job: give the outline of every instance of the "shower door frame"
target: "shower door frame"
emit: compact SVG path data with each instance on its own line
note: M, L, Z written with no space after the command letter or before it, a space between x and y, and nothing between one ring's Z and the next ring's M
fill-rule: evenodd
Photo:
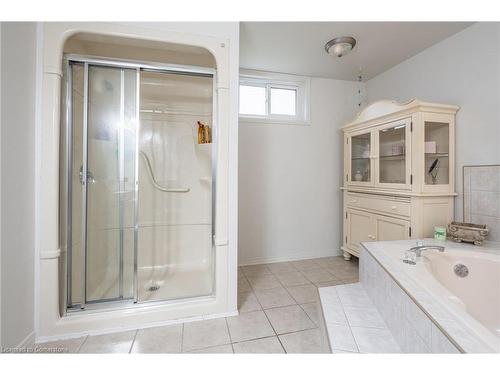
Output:
M212 78L212 212L211 248L215 251L214 237L215 233L215 214L217 155L217 85L216 68L189 65L169 64L134 60L114 59L90 55L64 54L63 59L63 66L66 76L63 93L66 103L61 120L66 136L63 142L65 173L62 190L63 196L61 203L65 208L66 239L65 244L67 255L65 267L66 272L65 285L66 291L62 297L65 301L63 314L100 310L132 307L140 305L153 305L164 304L181 300L192 300L203 299L210 296L189 297L166 300L144 301L139 301L138 294L138 234L139 230L138 215L139 161L140 103L140 71L152 71L162 73L207 77ZM88 66L95 66L134 70L136 71L136 124L134 190L134 261L133 298L122 299L121 291L118 299L93 301L89 303L86 299L87 275L86 257L87 253L87 199L88 157L87 153L88 131ZM72 305L72 217L73 140L72 117L73 113L72 96L72 64L82 64L84 69L83 122L82 131L83 135L82 170L83 189L82 198L82 303ZM120 233L120 284L123 279L123 233ZM212 291L212 297L215 293L215 272L213 268ZM123 222L120 214L120 232L123 232ZM216 253L214 253L213 264L214 269ZM118 209L122 210L121 201Z

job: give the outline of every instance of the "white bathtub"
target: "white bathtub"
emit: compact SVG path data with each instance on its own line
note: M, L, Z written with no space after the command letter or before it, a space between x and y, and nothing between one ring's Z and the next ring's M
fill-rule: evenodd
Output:
M424 313L435 326L462 352L500 352L500 251L498 245L489 243L482 247L465 244L459 244L448 241L444 243L430 239L425 241L424 245L445 245L445 252L441 253L434 250L423 252L416 265L410 265L403 262L405 251L416 245L414 241L393 241L364 243L363 246L366 251L378 264L399 286ZM465 277L460 277L455 274L453 267L458 264L464 264L470 273ZM376 280L366 280L368 285ZM385 303L392 303L389 298Z
M448 300L483 325L494 335L500 339L500 255L475 251L457 250L449 250L442 253L430 252L424 255L424 265L431 274L447 291ZM458 277L453 270L458 263L466 266L469 272L466 277Z

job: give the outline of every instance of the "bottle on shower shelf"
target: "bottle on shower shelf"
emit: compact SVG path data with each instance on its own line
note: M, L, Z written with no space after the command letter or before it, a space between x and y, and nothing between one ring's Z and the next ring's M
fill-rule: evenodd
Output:
M197 121L198 127L198 143L201 144L212 143L212 135L210 126L200 121Z

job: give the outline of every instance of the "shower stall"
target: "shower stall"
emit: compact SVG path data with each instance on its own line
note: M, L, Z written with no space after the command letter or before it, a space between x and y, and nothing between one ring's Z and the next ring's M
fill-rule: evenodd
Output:
M215 172L217 130L214 117L215 91L215 69L206 67L186 66L94 57L70 54L64 56L61 180L61 229L67 251L63 266L65 280L62 294L67 313L100 308L113 308L211 296L214 292L215 257L213 239ZM200 140L199 129L212 134Z

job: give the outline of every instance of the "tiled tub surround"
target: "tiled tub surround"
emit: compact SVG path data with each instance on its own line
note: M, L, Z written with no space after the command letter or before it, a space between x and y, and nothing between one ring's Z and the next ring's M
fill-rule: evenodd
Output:
M325 320L329 343L333 353L401 353L400 348L375 306L359 282L342 285L320 288L319 291L323 316Z
M500 352L500 339L468 313L466 304L444 286L432 275L431 268L432 257L446 254L450 260L449 267L453 267L455 253L457 258L465 251L477 258L481 258L483 253L499 262L500 253L497 246L485 244L482 248L467 244L458 244L448 241L444 243L430 239L423 241L425 245L442 245L446 247L445 253L434 254L432 250L418 259L416 265L409 265L402 262L404 252L415 245L415 241L407 240L403 241L373 242L363 243L360 258L360 283L375 304L386 324L403 351L409 353L473 353ZM472 293L484 293L489 288L498 288L500 269L494 265L489 271L494 273L489 280L494 285L483 285ZM473 263L468 265L471 278L484 270L475 268ZM490 302L485 308L497 309L498 297Z
M488 225L490 231L487 240L500 242L500 165L496 166L464 166L463 173L464 221L479 224L484 224Z

